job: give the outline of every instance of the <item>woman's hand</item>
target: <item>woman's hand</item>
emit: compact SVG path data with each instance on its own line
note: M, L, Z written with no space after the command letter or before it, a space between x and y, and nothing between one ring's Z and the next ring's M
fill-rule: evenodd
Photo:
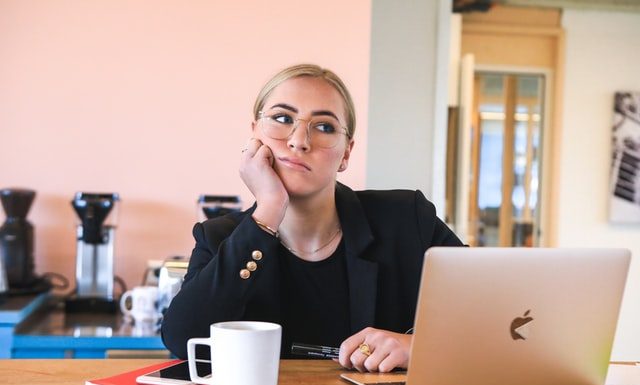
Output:
M281 180L273 168L274 158L270 148L255 138L251 138L247 144L246 148L242 150L242 154L239 172L242 179L256 199L257 207L253 216L270 227L277 230L284 216L289 200L288 194Z
M349 369L354 368L361 372L388 372L397 367L406 369L408 366L412 336L408 334L403 334L367 327L347 339L341 344L338 362L344 367ZM370 355L366 355L367 351Z

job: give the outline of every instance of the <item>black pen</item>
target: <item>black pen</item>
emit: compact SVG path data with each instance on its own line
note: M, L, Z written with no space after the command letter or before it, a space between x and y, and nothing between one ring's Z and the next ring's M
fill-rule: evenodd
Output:
M339 347L330 347L326 346L316 345L297 343L292 343L291 348L291 353L297 355L301 355L318 358L339 358Z

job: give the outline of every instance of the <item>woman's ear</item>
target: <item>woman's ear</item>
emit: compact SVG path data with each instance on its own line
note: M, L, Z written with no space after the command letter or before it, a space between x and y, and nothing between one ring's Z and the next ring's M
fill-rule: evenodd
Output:
M346 170L348 166L348 163L350 156L352 150L354 145L354 141L355 140L351 139L348 144L346 148L342 159L338 169L337 172L342 172Z

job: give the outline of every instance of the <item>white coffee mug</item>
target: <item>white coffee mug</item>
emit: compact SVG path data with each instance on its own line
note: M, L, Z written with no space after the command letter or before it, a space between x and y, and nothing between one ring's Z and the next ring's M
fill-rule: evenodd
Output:
M253 321L234 321L217 323L210 325L210 338L189 338L187 345L189 370L191 381L199 384L220 385L277 385L278 377L280 350L282 329L280 325L273 323ZM199 377L196 370L196 362L195 349L196 345L206 345L210 347L212 376L208 378Z
M158 294L158 288L154 286L138 286L126 292L121 296L120 303L121 310L124 315L132 318L136 323L149 322L157 322L161 316L157 308ZM127 300L130 298L131 307L127 307Z

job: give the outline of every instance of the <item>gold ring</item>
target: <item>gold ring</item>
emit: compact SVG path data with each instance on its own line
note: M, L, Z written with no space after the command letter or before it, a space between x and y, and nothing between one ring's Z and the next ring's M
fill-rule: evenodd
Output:
M359 351L363 354L368 357L369 356L373 353L372 352L368 344L367 343L363 343L359 345Z

